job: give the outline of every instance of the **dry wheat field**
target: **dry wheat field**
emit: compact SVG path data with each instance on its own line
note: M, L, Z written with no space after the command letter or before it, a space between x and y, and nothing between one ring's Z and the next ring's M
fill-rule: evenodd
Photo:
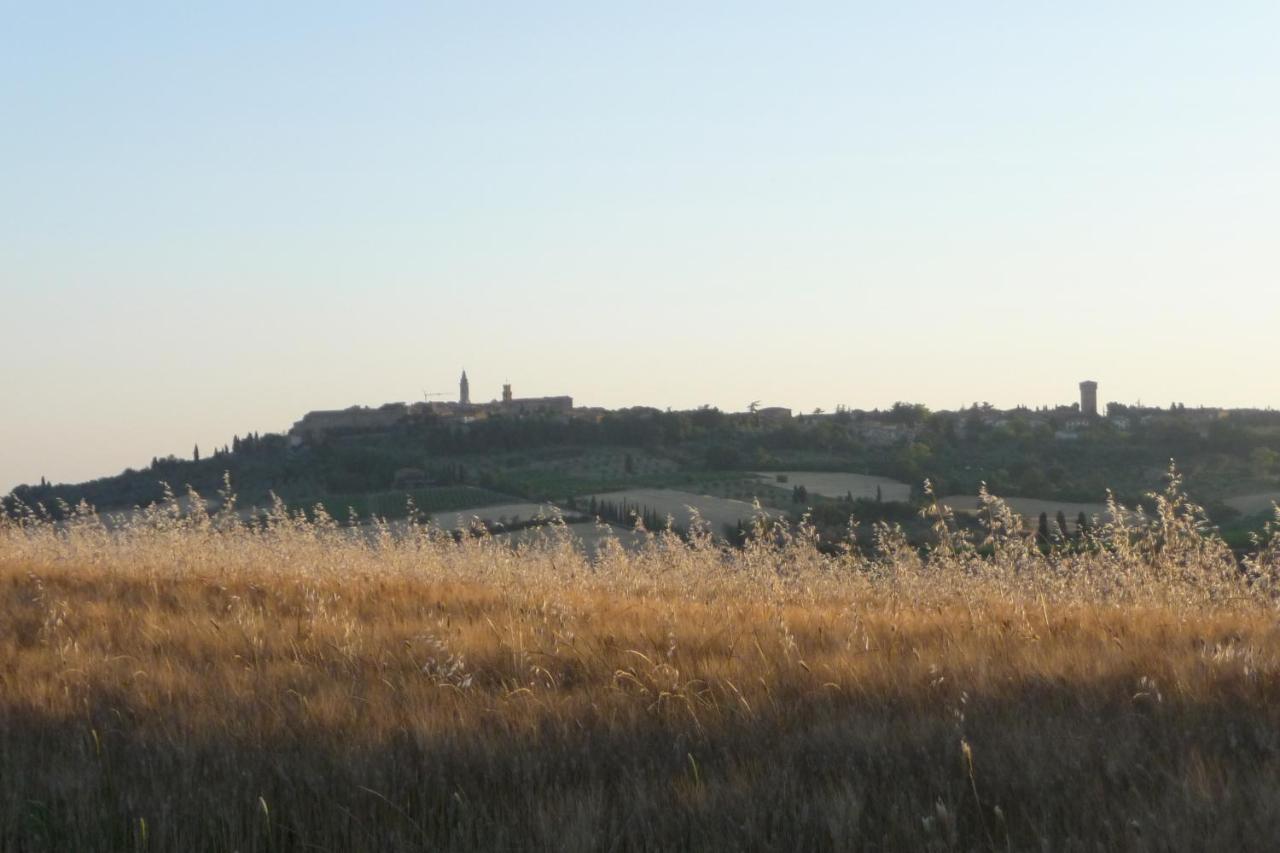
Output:
M696 528L688 539L649 533L639 549L602 544L589 558L556 525L516 548L483 536L458 541L431 527L348 529L319 514L308 520L280 508L249 524L228 500L215 516L173 500L111 530L86 509L57 524L33 509L0 528L0 850L928 850L1269 849L1280 835L1280 526L1243 561L1219 542L1173 480L1148 517L1096 527L1085 542L1037 544L1003 503L986 495L985 537L965 537L937 510L937 545L921 553L889 527L858 547L827 554L804 525L787 529L762 518L745 549L727 549Z

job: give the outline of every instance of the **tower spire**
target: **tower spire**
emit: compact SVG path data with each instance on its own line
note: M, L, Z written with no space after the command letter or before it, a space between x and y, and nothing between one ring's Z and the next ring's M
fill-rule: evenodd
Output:
M462 373L459 385L460 389L459 404L465 406L470 405L469 384L465 368Z

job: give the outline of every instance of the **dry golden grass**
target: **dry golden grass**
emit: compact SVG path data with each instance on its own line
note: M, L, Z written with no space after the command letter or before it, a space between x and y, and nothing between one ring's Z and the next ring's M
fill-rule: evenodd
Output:
M990 541L970 544L940 519L938 547L921 556L884 528L874 555L823 556L808 531L767 530L741 552L659 535L637 552L605 546L590 560L556 531L518 551L483 537L458 543L430 529L355 531L275 512L268 524L246 528L230 507L216 518L161 508L114 532L86 516L63 526L32 518L0 525L0 849L305 850L398 849L1264 849L1280 836L1280 630L1275 602L1280 551L1276 538L1241 568L1173 486L1149 527L1099 530L1092 549L1041 554L997 501L989 506Z

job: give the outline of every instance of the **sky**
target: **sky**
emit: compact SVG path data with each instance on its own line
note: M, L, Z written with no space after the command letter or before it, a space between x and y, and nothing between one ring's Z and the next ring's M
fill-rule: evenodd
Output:
M475 400L493 399L508 380L518 395L571 394L580 405L745 408L752 400L799 410L884 407L905 399L943 410L985 400L1002 407L1073 402L1080 379L1097 379L1101 401L1280 407L1275 359L1280 261L1280 3L1268 2L1022 2L340 3L0 2L0 493L23 481L73 482L228 443L234 433L284 431L306 411L453 395L465 367Z

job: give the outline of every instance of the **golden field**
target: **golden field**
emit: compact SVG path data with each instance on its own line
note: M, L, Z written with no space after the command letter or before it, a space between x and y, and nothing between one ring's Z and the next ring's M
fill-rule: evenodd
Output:
M86 511L58 524L33 513L0 528L0 850L638 850L1269 849L1280 833L1280 535L1241 563L1216 539L1174 481L1143 526L1098 528L1084 541L1036 545L1002 503L989 498L985 541L969 541L937 513L937 546L921 554L883 526L868 547L824 554L810 531L761 524L745 549L727 550L705 535L646 534L642 548L602 545L588 558L560 527L516 548L483 536L458 541L430 527L347 529L320 515L311 522L277 507L265 522L246 525L230 500L217 516L160 506L111 531Z

